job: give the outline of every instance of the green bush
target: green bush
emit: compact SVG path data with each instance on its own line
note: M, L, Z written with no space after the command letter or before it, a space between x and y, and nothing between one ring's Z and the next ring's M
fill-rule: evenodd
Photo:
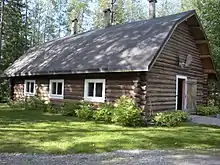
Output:
M38 97L29 97L31 98L27 98L25 102L25 109L28 110L34 110L41 111L45 112L49 110L47 109L51 107L48 106L50 106L49 104L45 104L45 102Z
M54 107L53 109L52 104L46 104L44 101L37 97L31 97L29 98L24 99L26 100L10 101L8 104L11 108L16 109L33 110L41 111L46 112L54 112Z
M79 109L80 109L80 107L81 103L79 102L65 102L62 106L61 110L61 114L64 116L76 116L76 110Z
M219 113L220 113L219 108L216 106L211 106L213 105L207 106L201 106L203 105L197 107L197 114L200 115L207 116L211 115L215 115Z
M110 103L104 103L104 105L103 103L97 111L95 111L94 118L96 121L103 121L107 123L111 123L112 119L112 115L114 111L114 105Z
M156 115L153 119L154 124L158 126L169 126L167 127L173 126L177 126L181 124L183 122L187 121L188 119L188 114L185 112L181 110L177 111L169 112L165 112L157 113Z
M80 106L78 107L80 108L75 110L76 116L77 117L80 119L87 120L93 120L94 112L94 111L91 105L88 104L84 102L81 102Z
M16 109L20 110L25 109L25 101L21 100L17 101L9 101L8 104L12 109Z
M115 108L112 117L112 122L117 124L119 125L132 127L139 126L143 125L144 122L142 114L142 110L137 107L134 100L133 99L126 96L121 96L120 99L116 100Z

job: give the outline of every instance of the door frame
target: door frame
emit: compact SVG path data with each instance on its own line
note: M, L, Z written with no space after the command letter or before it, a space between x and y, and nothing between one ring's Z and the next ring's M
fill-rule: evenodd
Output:
M184 109L183 108L184 112L187 108L187 77L185 76L180 75L176 75L176 111L178 107L178 85L179 79L185 80L184 83L185 84L184 89L184 107L183 105Z

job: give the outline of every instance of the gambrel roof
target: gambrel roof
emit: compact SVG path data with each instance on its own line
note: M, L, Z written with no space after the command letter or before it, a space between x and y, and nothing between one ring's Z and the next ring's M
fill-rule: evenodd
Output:
M148 20L145 20L118 25L108 27L103 29L91 31L80 34L74 36L70 36L55 40L30 49L21 57L17 60L5 71L5 75L11 77L15 76L36 75L64 74L85 73L114 72L148 71L162 50L177 25L189 18L196 15L195 11L189 11L181 13L162 17Z

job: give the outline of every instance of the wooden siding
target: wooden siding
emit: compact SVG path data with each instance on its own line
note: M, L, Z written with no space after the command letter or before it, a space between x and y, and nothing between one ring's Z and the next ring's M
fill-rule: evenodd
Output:
M138 102L141 102L140 98L141 94L137 93L139 92L138 87L141 85L137 85L135 84L140 84L139 73L134 72L132 73L112 73L102 74L104 73L98 74L80 74L76 75L44 76L38 76L18 78L15 78L14 92L14 96L15 100L21 99L24 98L24 80L28 79L35 80L36 80L36 95L40 97L42 99L46 101L52 100L50 101L55 102L62 102L65 100L70 101L79 101L83 100L84 94L84 80L87 79L106 79L106 90L105 88L106 101L114 101L120 97L120 96L125 95L130 96L139 100ZM49 81L53 79L64 79L64 100L57 99L49 99Z
M147 74L147 78L148 82L147 87L147 104L146 108L151 114L160 111L172 109L174 110L176 107L176 75L188 76L187 77L188 80L197 80L197 104L202 104L204 99L203 95L204 89L204 71L199 51L195 43L195 41L186 23L184 22L178 26L172 35L164 49L149 72ZM182 69L179 65L179 60L186 60L187 55L191 55L193 59L190 66Z

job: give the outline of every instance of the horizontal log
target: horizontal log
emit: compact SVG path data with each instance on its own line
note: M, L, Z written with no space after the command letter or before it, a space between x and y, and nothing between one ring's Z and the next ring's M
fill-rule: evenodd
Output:
M65 91L64 94L66 96L70 95L68 96L74 95L83 96L84 95L84 91L75 91L69 92Z
M166 47L159 58L162 57L168 60L171 60L178 61L179 57L179 52L176 52L176 48L172 45L168 45L168 47ZM196 63L201 64L201 60L199 50L193 51L187 50L189 51L185 50L181 50L181 58L182 56L184 60L185 58L188 54L192 54L193 56L193 61Z
M134 90L135 89L134 85L108 85L110 84L106 85L106 89L110 89L119 90Z
M148 88L152 88L156 87L157 88L176 88L176 83L152 83L152 82L148 84Z
M163 102L176 101L176 97L175 96L171 97L167 97L163 96L164 97L151 97L150 96L149 101L153 103L154 102Z
M169 93L152 93L148 92L147 95L148 98L155 97L175 97L176 95L176 93L175 92Z
M128 93L123 94L117 93L107 93L105 94L106 98L118 98L122 96L123 95L132 97L135 96Z
M149 88L147 92L150 93L171 93L176 91L176 89L174 88L157 88L153 87L155 88Z
M65 93L66 92L71 92L69 93L74 92L84 92L84 88L64 88Z
M172 65L177 67L180 68L179 65L179 59L178 57L174 58L168 58L170 54L166 54L168 55L164 55L163 58L159 58L158 57L157 62L159 62L163 63L164 68L165 66L169 67L169 65ZM194 58L193 61L190 65L189 67L184 67L188 69L193 68L198 68L202 69L202 63L201 59L199 62L194 61ZM182 58L182 60L184 63L186 59L188 54L186 55L181 55L183 56L179 58Z
M208 41L206 40L196 40L195 43L198 44L208 44Z
M199 73L201 74L203 71L202 66L200 65L195 67L195 65L193 64L189 65L191 66L189 67L186 68L186 67L182 69L181 67L180 69L179 63L173 63L166 61L162 61L158 60L155 64L155 66L161 66L159 67L163 66L163 68L170 68L174 70L179 70L184 73L186 74L190 74L194 73L195 75Z
M79 101L84 99L83 96L71 95L66 95L65 94L64 99L76 100L80 100Z
M178 50L179 53L181 49L181 52L181 53L185 53L184 54L188 52L185 50L189 50L188 53L193 54L194 54L198 55L199 53L199 51L194 42L183 42L179 40L181 39L178 39L174 36L173 36L167 46L168 47L166 48L171 50L171 48L174 52ZM176 49L179 48L180 48L180 49Z
M149 111L153 112L157 113L155 112L164 111L175 110L175 105L164 105L160 106L162 105L156 105L158 106L155 105L153 106L149 106Z
M83 89L84 88L84 84L65 84L64 87L67 88L82 88Z
M108 81L107 79L106 85L133 85L135 84L131 81L117 81L119 80L112 81Z
M76 85L84 84L84 79L80 80L68 80L66 79L64 80L65 84L78 84Z
M203 58L201 59L206 58L211 58L211 55L209 54L205 54L207 55L200 55L200 58Z
M128 93L132 93L133 95L134 91L132 90L127 90L119 89L121 90L113 89L106 89L105 92L107 94L111 93L114 94L121 94L126 93L124 94Z
M175 52L177 49L178 51L177 47L181 48L179 50L181 49L181 53L186 54L186 55L188 54L197 55L192 57L195 57L193 58L199 59L199 56L198 56L200 53L199 49L196 47L194 42L190 43L189 44L185 42L186 43L183 43L178 40L173 38L169 43L169 45L167 47L168 50L171 50ZM178 42L178 45L175 44Z

